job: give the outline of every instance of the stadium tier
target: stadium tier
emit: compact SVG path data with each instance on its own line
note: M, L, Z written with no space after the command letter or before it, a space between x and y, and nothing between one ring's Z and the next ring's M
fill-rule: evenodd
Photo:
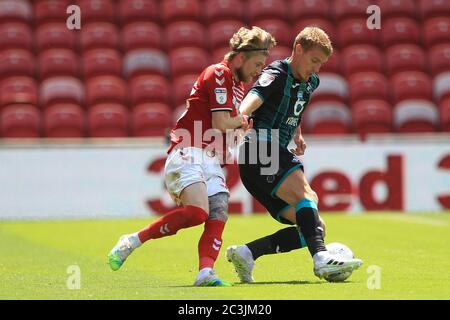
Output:
M77 0L0 0L0 138L164 136L181 113L192 86L202 69L212 63L219 62L227 51L229 37L242 26L257 25L272 33L278 42L267 62L289 57L295 35L306 26L320 26L330 35L336 52L319 73L321 84L306 111L303 126L304 133L316 134L423 133L445 131L450 133L450 1L432 0L244 0ZM70 30L65 23L69 15L66 11L73 1L81 8L81 30ZM381 8L381 29L368 30L366 8L375 3Z

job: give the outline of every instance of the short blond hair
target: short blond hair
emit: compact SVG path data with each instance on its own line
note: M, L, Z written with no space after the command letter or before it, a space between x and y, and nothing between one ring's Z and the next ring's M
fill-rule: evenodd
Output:
M276 45L276 40L271 34L264 30L258 27L253 26L251 30L245 27L241 27L232 37L229 42L230 49L231 51L225 55L225 60L230 61L238 54L241 52L245 53L247 57L249 57L255 54L262 54L268 56L269 54L269 49Z
M318 27L306 27L296 36L293 48L294 51L297 44L301 44L302 48L307 51L314 47L318 47L323 50L323 51L328 57L332 55L333 49L330 39L326 32Z

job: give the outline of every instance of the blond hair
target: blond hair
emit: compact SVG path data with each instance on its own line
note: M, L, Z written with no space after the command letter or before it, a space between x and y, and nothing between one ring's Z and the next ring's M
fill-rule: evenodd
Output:
M251 30L244 27L241 27L232 37L229 42L229 44L231 51L225 55L225 61L231 61L235 56L241 52L244 52L247 58L255 54L262 54L268 57L269 53L269 49L276 45L276 41L274 37L269 33L259 27L253 26Z
M296 36L293 48L294 51L297 44L301 44L302 48L307 51L314 47L318 47L323 50L323 51L328 57L332 55L333 49L330 39L326 32L321 29L317 27L306 27Z

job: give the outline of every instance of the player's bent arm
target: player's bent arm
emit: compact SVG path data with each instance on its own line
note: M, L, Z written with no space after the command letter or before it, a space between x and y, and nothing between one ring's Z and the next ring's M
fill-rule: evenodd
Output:
M251 114L256 110L262 105L263 101L258 95L251 92L249 92L241 103L240 108L240 112L245 115L249 116Z
M238 115L235 117L231 117L229 111L214 111L216 112L212 112L212 128L217 129L224 133L226 132L226 130L239 128L242 125L243 119L242 115Z

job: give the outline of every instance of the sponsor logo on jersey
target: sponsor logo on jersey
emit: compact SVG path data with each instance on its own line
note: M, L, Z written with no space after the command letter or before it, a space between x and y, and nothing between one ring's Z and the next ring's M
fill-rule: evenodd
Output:
M266 87L267 86L271 83L272 83L275 78L275 76L267 73L263 73L260 78L259 81L259 82L262 87Z
M225 88L215 88L214 90L216 98L217 103L220 104L225 104L227 101L227 89Z

